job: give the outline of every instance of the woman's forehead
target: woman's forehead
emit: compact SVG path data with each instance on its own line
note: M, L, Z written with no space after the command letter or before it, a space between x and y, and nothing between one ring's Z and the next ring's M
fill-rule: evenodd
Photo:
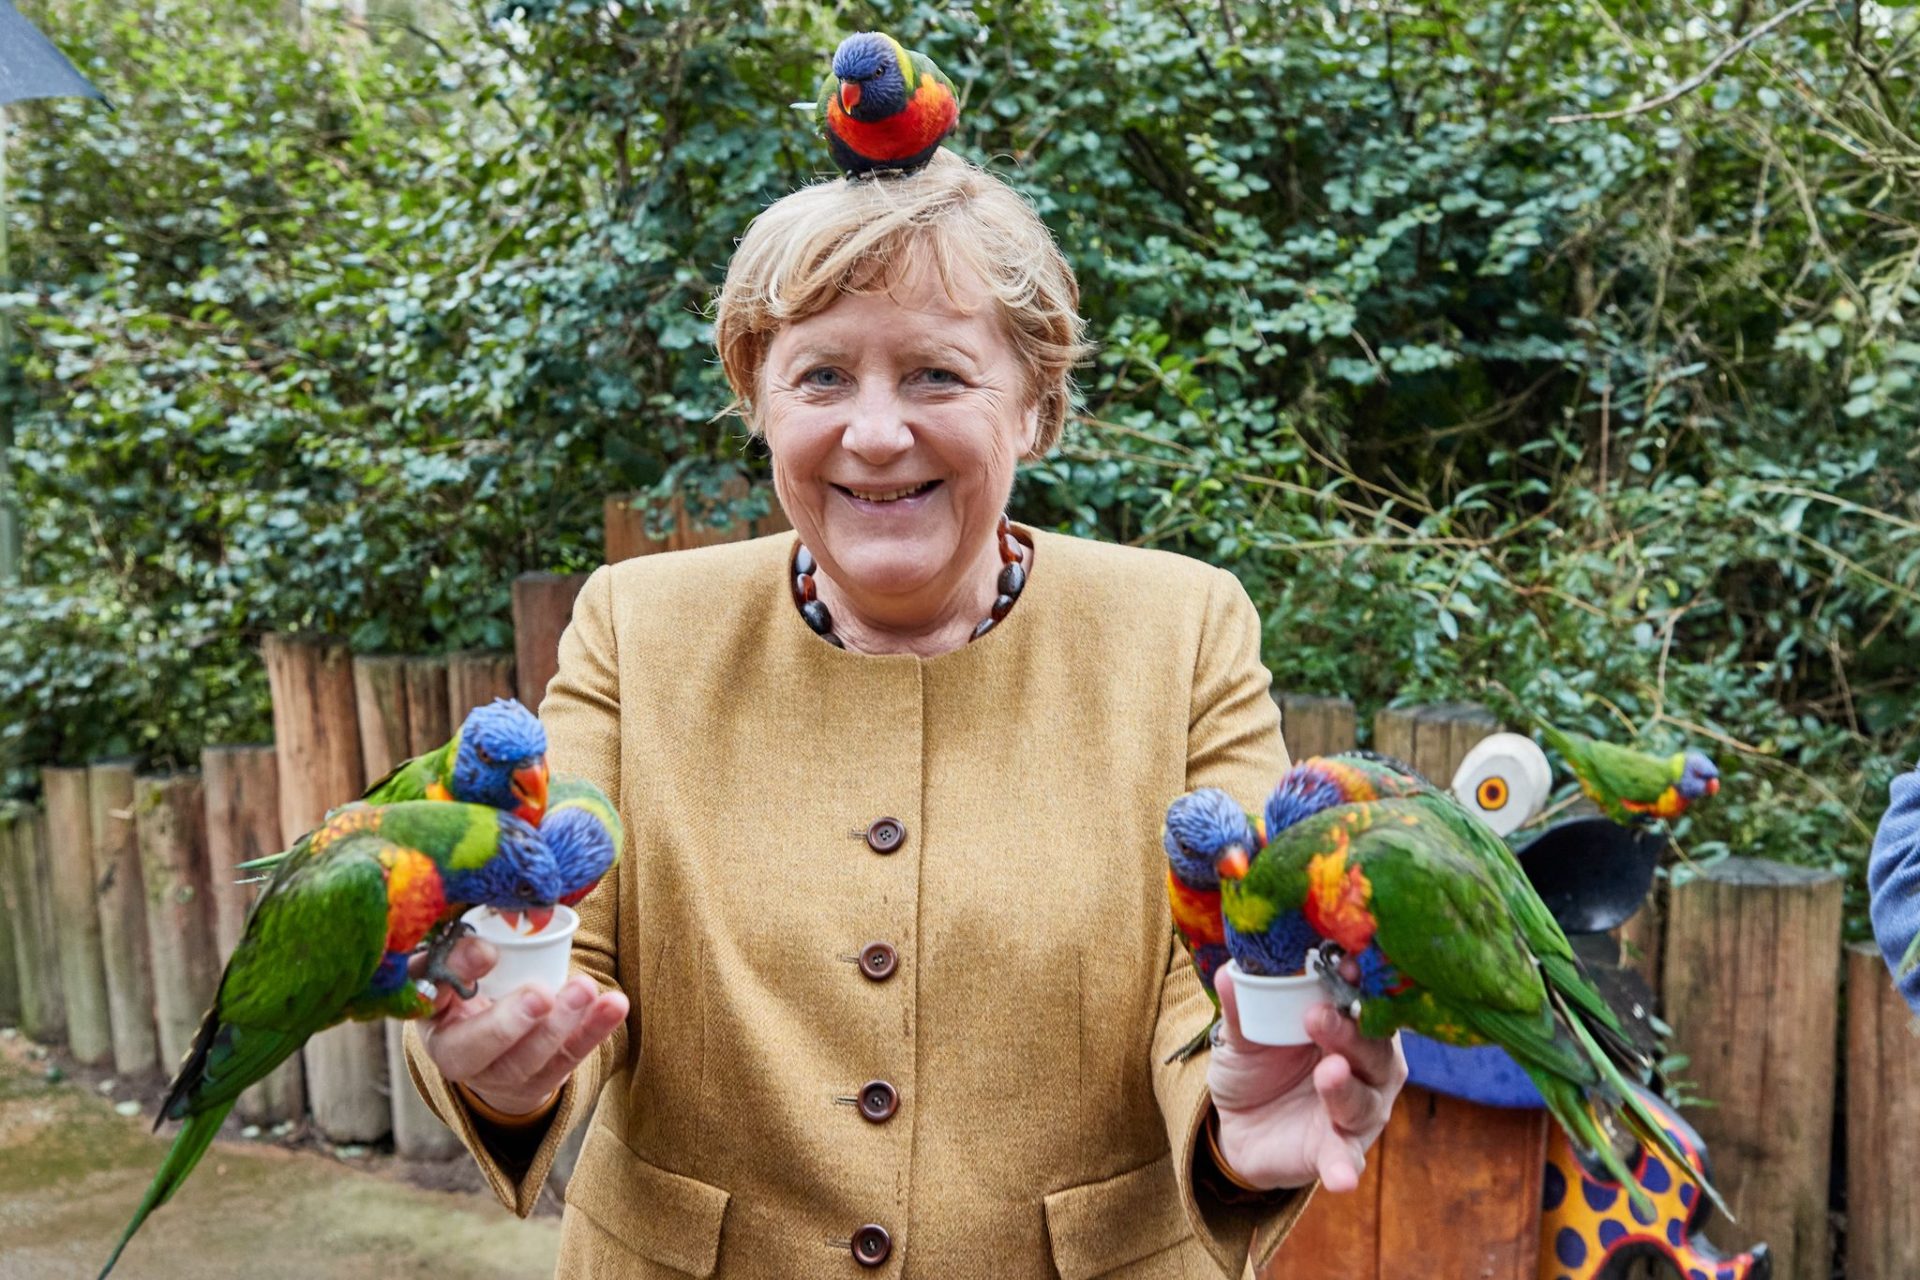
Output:
M917 267L901 274L884 288L842 294L821 311L783 325L774 337L773 347L783 354L821 346L868 345L878 337L894 342L937 340L983 356L1006 345L1004 326L990 294L971 269L957 269L948 281L936 269ZM902 326L903 318L921 322Z

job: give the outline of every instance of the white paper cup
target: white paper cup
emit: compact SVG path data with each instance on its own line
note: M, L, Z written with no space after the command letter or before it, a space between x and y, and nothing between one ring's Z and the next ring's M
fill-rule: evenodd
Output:
M1232 959L1228 963L1237 1004L1240 1034L1253 1043L1278 1046L1302 1045L1312 1042L1303 1025L1307 1012L1316 1005L1330 1003L1328 994L1318 975L1314 973L1280 977L1247 973Z
M571 907L559 905L545 929L533 934L517 931L491 907L475 907L462 916L462 920L473 927L476 935L496 947L499 957L495 967L477 981L478 993L497 1001L529 983L539 983L554 993L568 980L571 940L579 925L579 917Z

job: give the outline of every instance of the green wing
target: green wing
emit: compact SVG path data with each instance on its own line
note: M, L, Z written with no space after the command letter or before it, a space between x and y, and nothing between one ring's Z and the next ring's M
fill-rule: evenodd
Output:
M918 78L929 78L946 87L948 91L958 98L958 93L949 77L927 56L915 51L909 51L909 60L915 71Z
M366 987L383 958L387 927L387 889L379 854L394 847L374 834L342 838L316 854L309 846L290 853L251 912L242 937L223 974L215 1003L203 1022L187 1061L174 1081L161 1113L174 1118L226 1105L300 1047L310 1036L340 1020L349 1002Z
M367 803L383 804L427 799L429 785L444 776L449 743L433 751L403 761L366 789L361 799Z

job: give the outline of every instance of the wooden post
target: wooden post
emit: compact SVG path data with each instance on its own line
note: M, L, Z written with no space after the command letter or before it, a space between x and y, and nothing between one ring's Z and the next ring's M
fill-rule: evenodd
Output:
M195 775L137 777L135 795L135 823L148 911L148 938L155 992L154 1011L163 1066L174 1071L183 1062L217 988L218 973L205 828L205 803L200 781Z
M445 658L416 657L405 659L405 677L409 727L408 756L417 756L437 748L451 736L453 728L449 718L449 684Z
M1915 1178L1920 1146L1920 1041L1914 1015L1895 988L1879 949L1870 942L1847 947L1846 1133L1846 1254L1844 1274L1851 1280L1907 1280L1920 1275L1920 1179Z
M148 948L146 903L134 817L135 774L131 761L97 761L89 767L89 821L93 876L100 923L115 1071L123 1077L153 1073L161 1067L154 1017L154 993Z
M630 493L608 497L603 504L606 561L610 563L661 551L689 549L782 532L792 528L776 498L769 492L769 513L743 525L716 527L694 523L682 496L677 494L667 501L670 528L664 539L650 537L645 530L647 507L634 505L639 495ZM747 495L748 481L741 475L723 487L723 497L731 501Z
M396 765L407 759L410 740L405 660L399 656L361 655L352 659L360 748L365 777L370 782L384 776Z
M645 530L646 509L634 505L636 494L611 495L604 500L603 513L605 532L605 555L607 563L616 563L625 559L669 550L669 540L651 538Z
M451 654L447 659L448 710L450 725L459 725L471 710L495 699L515 697L512 655L478 652Z
M1699 872L1670 890L1663 1007L1675 1033L1672 1049L1691 1058L1686 1074L1692 1090L1715 1104L1688 1115L1714 1154L1717 1184L1738 1218L1742 1232L1767 1241L1773 1250L1777 1280L1828 1280L1828 1199L1842 912L1842 879L1834 873L1748 858L1731 858Z
M61 984L64 997L69 1052L85 1065L102 1065L110 1059L112 1049L109 1012L99 916L95 900L91 848L88 771L84 768L43 768L42 781L46 804L50 883Z
M23 1005L21 986L20 941L17 937L10 902L14 892L9 886L12 879L11 828L9 823L0 820L0 1026L19 1026L22 1020Z
M1281 708L1283 736L1291 759L1297 762L1315 756L1328 755L1353 749L1357 743L1355 706L1348 698L1281 693L1274 695Z
M8 907L15 915L16 936L21 940L17 951L23 999L21 1028L30 1039L49 1044L63 1041L66 1031L66 1016L54 924L48 852L43 813L23 809L11 823L5 854L12 871Z
M528 573L517 576L512 585L512 612L515 635L516 685L526 706L537 712L548 685L557 669L559 640L571 617L574 600L588 578L585 574Z
M289 845L317 824L330 808L358 797L365 785L351 661L344 646L321 638L268 635L262 645L270 682L278 773L282 845ZM370 1142L387 1135L390 1110L386 1094L384 1036L376 1023L348 1023L322 1032L310 1039L304 1050L307 1092L316 1131L334 1142Z
M278 851L281 846L277 767L272 745L252 746L215 746L204 749L201 758L207 820L207 847L217 960L223 969L242 935L247 914L262 886L240 882L266 873L239 871L240 863ZM260 1082L242 1093L235 1110L246 1123L269 1124L299 1120L305 1111L304 1085L300 1054L295 1054Z

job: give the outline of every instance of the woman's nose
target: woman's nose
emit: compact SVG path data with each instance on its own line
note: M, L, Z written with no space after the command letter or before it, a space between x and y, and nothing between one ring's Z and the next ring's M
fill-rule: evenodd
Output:
M885 389L859 395L852 407L851 416L842 435L841 448L874 465L883 464L908 451L913 446L913 433L907 424L898 398Z

